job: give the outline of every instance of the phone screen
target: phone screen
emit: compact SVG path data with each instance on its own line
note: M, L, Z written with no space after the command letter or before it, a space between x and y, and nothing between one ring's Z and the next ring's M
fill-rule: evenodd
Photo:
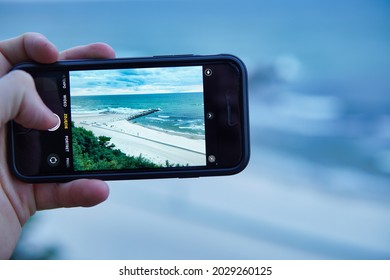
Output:
M73 166L75 171L116 169L153 168L198 166L206 166L205 120L203 82L203 70L201 66L184 67L147 68L137 69L119 69L84 71L69 71L70 112L72 147Z
M154 65L141 66L112 64L104 66L57 67L49 70L38 68L27 69L34 78L37 90L45 104L58 116L59 125L48 131L39 131L25 128L15 123L13 125L14 160L15 169L24 176L56 176L100 174L137 173L136 177L143 178L142 172L152 173L156 171L161 173L155 177L173 177L176 171L196 172L203 169L222 168L237 165L242 159L244 152L242 147L244 143L242 101L242 82L239 69L230 63L184 63L184 65ZM164 175L167 170L172 171L170 175Z

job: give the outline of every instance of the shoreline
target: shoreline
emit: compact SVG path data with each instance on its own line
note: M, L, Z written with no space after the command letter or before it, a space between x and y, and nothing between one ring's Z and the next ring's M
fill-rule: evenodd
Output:
M114 144L116 149L118 149L130 156L137 156L141 155L155 163L165 165L167 161L171 164L176 164L194 166L201 166L206 164L205 143L205 139L195 139L170 133L166 131L149 128L136 123L131 123L126 120L127 115L123 114L110 114L88 113L77 113L72 115L72 120L76 127L82 127L93 132L97 136L107 136L111 138L110 143Z

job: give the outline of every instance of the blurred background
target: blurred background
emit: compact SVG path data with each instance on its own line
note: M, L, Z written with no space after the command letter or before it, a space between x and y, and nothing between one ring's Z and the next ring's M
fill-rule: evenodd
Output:
M0 39L10 38L28 31L42 32L61 49L98 41L107 42L116 49L118 57L172 54L207 54L230 53L237 55L246 63L249 75L252 156L248 168L238 176L217 178L147 180L110 182L111 196L103 205L88 209L61 209L37 213L25 227L14 258L95 259L390 259L390 2L386 0L338 0L316 1L260 0L222 1L202 0L152 1L36 1L0 0Z

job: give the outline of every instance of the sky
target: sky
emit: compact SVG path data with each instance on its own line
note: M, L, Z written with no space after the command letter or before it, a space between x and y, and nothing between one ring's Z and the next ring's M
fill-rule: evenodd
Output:
M70 87L72 96L102 95L137 94L171 93L192 92L203 92L203 75L201 66L195 66L191 67L152 68L134 69L123 69L103 70L81 71L70 71Z

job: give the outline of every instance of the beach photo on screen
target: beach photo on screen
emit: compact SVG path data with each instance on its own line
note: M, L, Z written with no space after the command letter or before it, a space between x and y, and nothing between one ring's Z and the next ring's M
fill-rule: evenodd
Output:
M135 169L198 166L206 165L203 81L202 66L182 67L96 70L70 71L69 76L71 109L73 163L75 171L126 169Z

